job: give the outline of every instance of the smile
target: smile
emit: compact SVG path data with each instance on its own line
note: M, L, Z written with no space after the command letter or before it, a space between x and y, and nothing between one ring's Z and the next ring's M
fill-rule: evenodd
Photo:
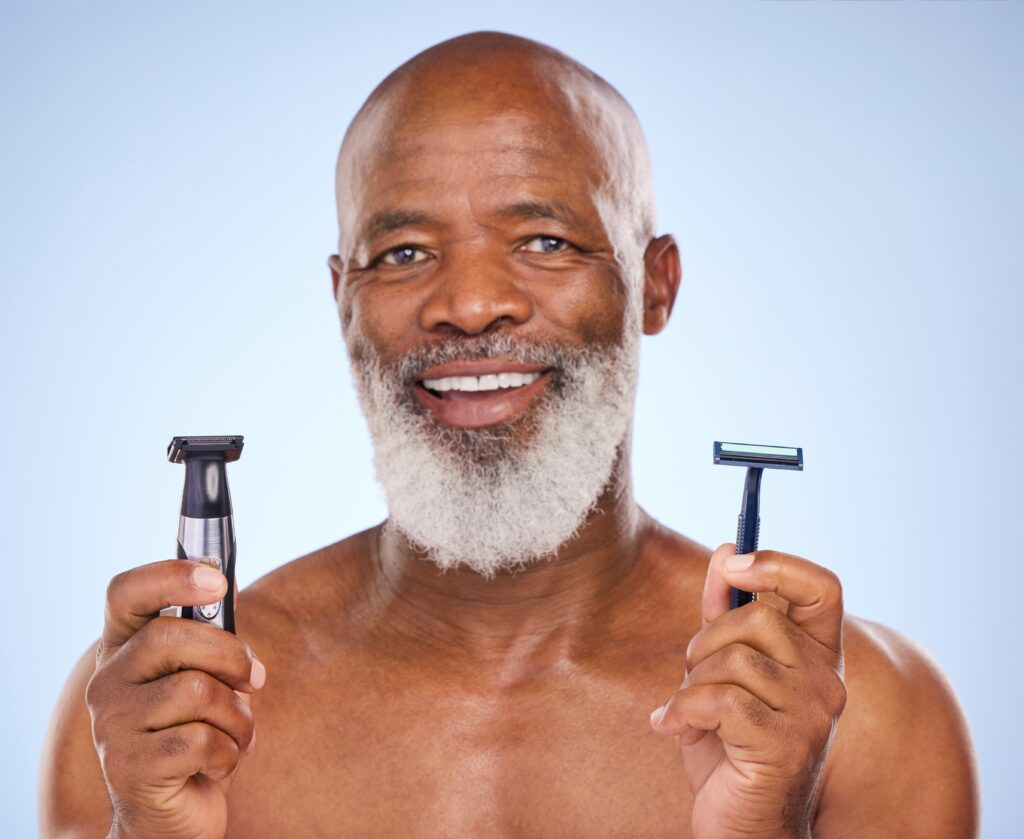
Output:
M416 383L415 394L418 401L439 423L464 428L479 428L509 422L524 413L547 389L549 372L534 365L494 359L451 362L428 369Z
M530 384L540 378L540 373L525 373L508 373L490 374L479 376L453 376L436 379L423 379L423 386L429 390L437 392L455 391L468 392L478 392L521 387Z

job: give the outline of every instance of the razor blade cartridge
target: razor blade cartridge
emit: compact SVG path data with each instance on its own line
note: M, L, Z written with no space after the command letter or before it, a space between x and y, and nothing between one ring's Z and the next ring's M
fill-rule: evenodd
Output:
M748 467L786 469L803 471L803 457L802 448L746 444L715 441L714 446L714 464L744 466Z

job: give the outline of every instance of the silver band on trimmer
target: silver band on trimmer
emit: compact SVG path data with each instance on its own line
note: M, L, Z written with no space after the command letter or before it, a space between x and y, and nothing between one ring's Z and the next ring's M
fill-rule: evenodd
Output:
M221 572L228 576L229 568L235 552L235 539L231 517L203 519L179 516L178 539L179 554L192 561L209 556L219 560ZM224 600L213 604L192 607L192 615L193 619L223 628L225 612ZM229 588L228 597L233 596ZM180 607L177 614L181 615Z

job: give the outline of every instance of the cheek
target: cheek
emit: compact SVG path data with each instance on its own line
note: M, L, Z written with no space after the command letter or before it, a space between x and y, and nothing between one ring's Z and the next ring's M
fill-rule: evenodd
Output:
M344 335L352 354L362 355L365 347L371 349L385 362L389 356L401 353L403 341L416 332L411 327L415 320L416 304L409 293L389 293L388 289L365 286L349 290L340 300L339 307Z
M616 270L609 266L599 266L561 287L541 287L536 292L537 308L549 322L559 328L576 334L582 344L596 344L619 343L623 332L627 302L623 284Z

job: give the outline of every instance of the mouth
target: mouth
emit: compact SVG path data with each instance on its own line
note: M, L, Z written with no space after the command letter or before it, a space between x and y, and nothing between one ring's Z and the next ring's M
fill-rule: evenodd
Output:
M498 359L462 360L432 367L423 372L414 385L415 398L441 424L469 429L485 427L510 422L523 414L547 391L552 371L539 366Z

